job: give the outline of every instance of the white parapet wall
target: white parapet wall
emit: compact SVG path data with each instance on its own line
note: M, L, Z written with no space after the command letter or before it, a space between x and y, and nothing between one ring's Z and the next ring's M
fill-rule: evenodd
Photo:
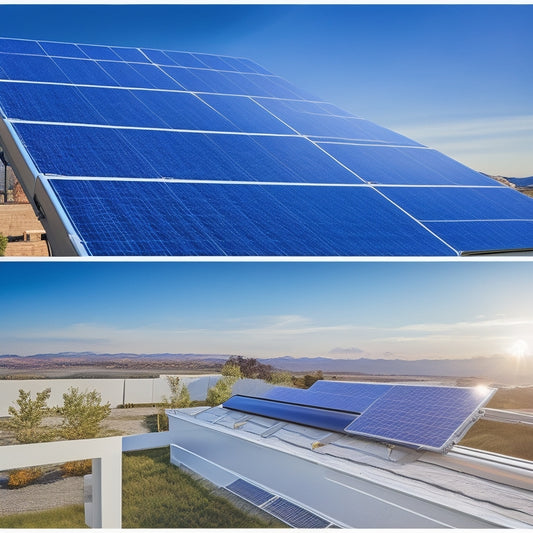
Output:
M156 378L106 379L47 379L25 380L0 380L0 416L8 416L8 407L17 401L19 388L30 392L34 395L48 387L52 389L48 406L59 406L63 404L62 395L71 387L77 387L80 391L95 390L101 394L103 403L109 402L113 408L123 404L147 404L160 402L164 396L169 396L170 392L166 374ZM216 384L220 378L219 374L205 375L181 375L177 374L188 389L192 400L205 400L208 389Z

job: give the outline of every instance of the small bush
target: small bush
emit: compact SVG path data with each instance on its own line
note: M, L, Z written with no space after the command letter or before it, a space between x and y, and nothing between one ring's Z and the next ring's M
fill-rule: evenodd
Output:
M8 243L8 239L4 235L0 233L0 256L4 256L6 248Z
M25 469L15 470L10 473L8 481L8 488L13 489L20 488L31 484L41 477L42 473L42 469L34 467Z
M92 462L90 458L86 460L82 460L74 461L67 462L61 465L62 476L65 477L83 476L92 473Z

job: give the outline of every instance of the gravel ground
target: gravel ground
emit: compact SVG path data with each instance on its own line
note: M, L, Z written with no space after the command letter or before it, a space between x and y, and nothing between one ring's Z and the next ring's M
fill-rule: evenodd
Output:
M18 489L7 489L4 482L0 486L0 516L35 511L39 511L74 504L83 504L83 477L72 477L63 479L53 475L48 476L51 481L44 483L39 483ZM141 407L143 408L119 409L113 409L111 414L104 423L104 429L117 435L125 435L145 433L149 431L144 420L146 416L156 413L158 409L151 407ZM16 443L9 432L3 429L3 445ZM60 420L50 419L46 423L52 424ZM0 478L4 477L0 472Z
M32 485L18 489L11 490L4 488L0 489L0 516L43 510L74 504L83 504L84 499L83 492L83 477L72 477L70 478L60 479L50 483Z

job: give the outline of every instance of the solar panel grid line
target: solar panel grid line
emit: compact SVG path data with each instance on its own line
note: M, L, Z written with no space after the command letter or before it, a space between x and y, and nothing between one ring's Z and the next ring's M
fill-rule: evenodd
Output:
M403 145L386 143L381 140L379 144L377 143L373 144L370 142L362 142L359 145L357 141L365 141L365 139L351 139L345 138L343 143L341 140L337 141L324 141L322 137L314 135L307 135L307 137L316 141L323 145L325 144L338 145L350 145L363 146L382 147L386 147L408 149L429 150L433 149L429 147L421 145L420 146L414 145Z
M418 224L434 237L445 245L457 255L460 255L460 251L455 248L443 238L429 228L423 223L406 210L389 198L381 191L378 188L374 187L372 188L381 195L393 205L401 211Z
M446 220L438 219L432 220L430 219L420 220L425 223L431 223L435 222L442 223L460 223L479 222L479 219L462 219ZM484 222L529 222L533 221L533 218L519 218L515 219L509 218L501 218L499 219L483 219Z

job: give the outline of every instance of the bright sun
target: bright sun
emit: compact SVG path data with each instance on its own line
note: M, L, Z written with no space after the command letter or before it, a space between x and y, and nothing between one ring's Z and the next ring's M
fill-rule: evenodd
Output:
M528 355L528 344L522 339L517 339L512 345L509 350L509 352L514 358L521 359Z

